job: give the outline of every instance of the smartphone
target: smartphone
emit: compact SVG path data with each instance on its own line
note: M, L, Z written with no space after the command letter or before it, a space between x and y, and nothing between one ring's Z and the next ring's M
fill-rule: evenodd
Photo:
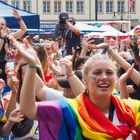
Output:
M15 64L13 61L11 62L7 62L6 65L8 67L9 73L7 73L11 75L14 74Z

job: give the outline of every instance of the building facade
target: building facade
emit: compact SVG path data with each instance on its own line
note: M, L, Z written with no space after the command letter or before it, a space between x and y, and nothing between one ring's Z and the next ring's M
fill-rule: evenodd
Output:
M58 21L58 16L60 12L65 11L69 13L69 15L74 17L79 21L121 21L130 21L133 26L137 25L140 18L140 0L132 0L132 6L130 11L130 5L129 1L131 1L131 0L3 0L3 1L16 7L21 9L39 14L41 22L53 22Z

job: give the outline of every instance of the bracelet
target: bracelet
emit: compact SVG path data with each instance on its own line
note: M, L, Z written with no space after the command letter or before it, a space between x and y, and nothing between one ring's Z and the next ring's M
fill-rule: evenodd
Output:
M15 19L19 22L22 20L22 17L20 17Z
M111 54L112 50L113 49L109 49L108 52L108 54Z
M28 67L32 69L37 69L41 67L40 65L36 64L28 64Z
M66 74L66 78L68 79L74 75L74 72L70 72L72 73Z

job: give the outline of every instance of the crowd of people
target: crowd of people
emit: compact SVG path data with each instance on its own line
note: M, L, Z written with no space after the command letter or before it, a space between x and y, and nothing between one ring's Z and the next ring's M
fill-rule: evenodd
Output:
M118 37L108 39L104 38L104 42L95 43L96 38L93 36L81 35L79 30L75 25L76 21L73 17L69 17L66 12L59 15L59 22L56 26L55 38L50 38L42 39L36 36L32 37L28 35L26 25L16 10L13 10L13 14L20 26L19 30L13 33L6 25L6 20L1 17L0 20L0 91L0 139L19 140L83 140L87 139L94 140L140 140L140 71L140 42L139 38L140 34L140 28L137 36L119 40Z

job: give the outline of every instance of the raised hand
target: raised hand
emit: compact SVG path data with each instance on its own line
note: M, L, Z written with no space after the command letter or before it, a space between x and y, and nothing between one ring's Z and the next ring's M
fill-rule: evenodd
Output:
M39 62L37 58L38 58L36 53L34 49L32 48L26 38L25 40L24 38L23 43L20 42L15 39L14 36L10 35L9 34L9 38L11 43L18 51L21 55L27 62L29 64L39 64Z
M21 17L18 12L14 9L13 9L12 13L15 18L17 19L21 18Z
M94 43L94 39L93 36L85 36L82 41L82 46L87 49L88 49L88 47L93 41Z
M72 68L72 62L66 58L62 58L61 60L60 58L60 64L65 66L65 73L68 74L72 72L73 71Z
M132 66L122 75L121 76L119 79L120 82L123 83L121 82L126 82L132 73L134 66L134 64L132 64Z
M126 98L126 100L129 96L128 95L130 88L128 88L128 86L126 84L127 79L131 76L133 70L134 64L131 64L133 65L129 68L128 69L122 76L121 74L121 77L119 79L119 86L120 94L120 98L123 98L121 99Z
M90 37L86 36L85 36L82 41L82 50L80 56L85 56L88 51L89 47L88 49L89 46L89 42L90 43L89 41Z
M135 92L135 90L133 86L134 85L128 85L127 88L127 93L131 94Z
M24 120L24 116L20 111L20 109L16 109L12 111L9 116L8 120L15 123L18 123Z

